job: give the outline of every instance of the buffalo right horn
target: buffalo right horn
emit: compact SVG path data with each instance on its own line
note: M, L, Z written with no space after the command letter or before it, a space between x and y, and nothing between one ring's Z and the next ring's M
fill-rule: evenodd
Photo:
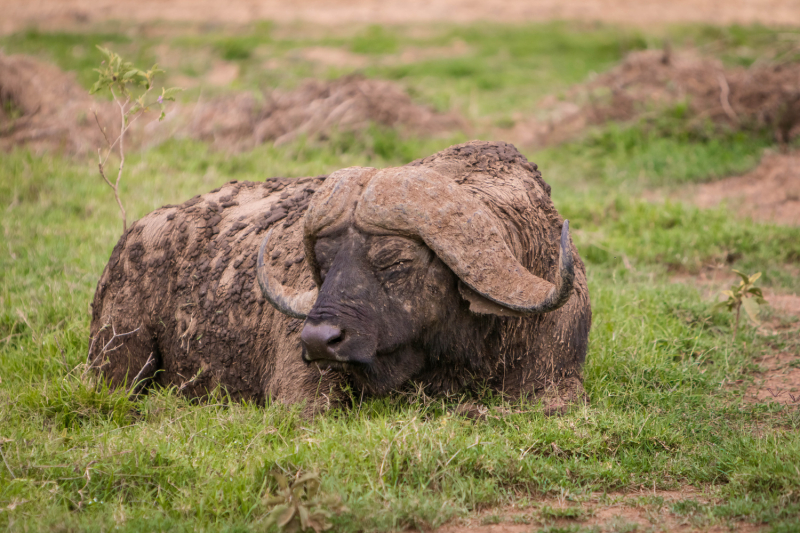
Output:
M257 262L257 278L262 292L266 300L279 311L289 316L300 319L305 319L313 306L318 296L318 288L301 293L283 285L270 273L268 265L265 264L263 256L269 240L274 228L269 230L260 247Z
M474 292L494 303L512 311L525 315L545 313L556 310L568 301L573 291L574 273L573 259L567 220L561 223L560 239L557 244L558 258L552 283L535 275L517 260L503 236L502 224L478 195L436 171L422 168L402 167L382 170L371 179L355 211L356 225L376 231L388 231L420 237L453 272Z

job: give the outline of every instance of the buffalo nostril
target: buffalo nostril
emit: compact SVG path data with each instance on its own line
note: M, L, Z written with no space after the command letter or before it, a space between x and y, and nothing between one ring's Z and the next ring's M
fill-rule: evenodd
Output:
M304 327L301 334L301 341L306 349L307 355L309 360L324 359L338 359L334 350L334 347L343 340L344 332L338 327L323 323L315 325L307 323Z

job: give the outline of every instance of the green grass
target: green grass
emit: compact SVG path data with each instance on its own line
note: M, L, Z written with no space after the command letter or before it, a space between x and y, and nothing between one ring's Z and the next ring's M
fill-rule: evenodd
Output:
M72 531L262 531L269 509L263 498L277 489L273 473L320 472L323 493L339 496L348 510L333 518L336 531L388 530L431 526L521 497L564 496L579 500L591 493L698 487L712 497L710 504L690 499L674 503L671 511L708 525L740 520L765 523L776 532L797 530L800 501L800 410L795 406L743 404L742 388L752 378L753 360L767 350L800 351L796 332L764 337L745 325L733 343L731 318L696 288L668 281L672 272L696 272L712 262L764 275L765 286L800 291L795 269L800 261L800 230L743 221L722 210L702 211L681 203L650 204L637 199L643 188L706 181L752 168L771 141L759 132L699 134L676 125L642 124L603 127L581 140L526 155L541 166L559 211L571 220L574 239L587 266L594 317L585 383L592 404L560 417L545 417L534 403L510 404L482 393L470 399L490 406L496 415L477 422L452 414L460 398L431 398L412 390L304 420L298 407L231 403L220 390L208 403L192 403L170 388L139 397L95 387L81 372L88 346L88 302L121 229L112 194L96 174L96 162L15 150L0 159L0 529ZM456 38L466 42L473 61L457 59L442 70L429 61L394 67L374 65L368 75L396 74L430 102L464 97L475 87L480 118L534 104L536 94L583 79L590 71L608 67L626 52L656 38L599 26L581 27L553 24L521 28L446 28L412 39L404 28L361 28L351 36L280 39L269 25L244 35L174 36L171 45L184 51L202 43L220 57L253 67L268 54L283 55L293 46L320 43L374 56L393 54L407 46L446 46ZM179 202L231 180L321 174L350 165L391 166L429 154L465 138L416 140L374 126L360 135L340 134L321 144L303 140L277 148L268 145L237 155L215 152L199 142L175 141L128 156L121 194L132 220L163 204ZM67 67L84 68L69 51L75 36L27 33L4 38L4 47L44 54ZM721 34L700 28L675 37L740 47L740 32L760 50L769 44L769 31L724 29ZM156 41L119 38L118 45L148 52ZM558 520L579 510L547 508L539 514ZM580 531L579 527L531 527L533 531ZM304 66L281 77L288 84ZM244 74L244 84L258 79L258 74ZM496 73L497 86L481 85Z
M675 190L687 184L710 181L745 172L756 166L765 148L773 145L772 138L763 132L712 133L699 137L676 126L666 131L660 131L645 123L635 123L630 125L611 124L588 132L587 137L581 140L541 151L537 156L549 175L559 175L564 172L580 176L590 183L608 188L624 188L636 195L644 188L665 187Z

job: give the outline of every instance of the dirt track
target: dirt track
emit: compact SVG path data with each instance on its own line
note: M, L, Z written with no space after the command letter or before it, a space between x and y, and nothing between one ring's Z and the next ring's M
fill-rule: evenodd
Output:
M47 28L61 28L110 19L127 19L139 22L161 20L242 24L261 19L283 22L303 21L330 26L352 23L411 23L445 21L460 23L483 21L515 22L566 19L646 25L681 22L702 22L716 24L749 23L800 26L800 0L792 0L481 0L295 0L291 2L273 0L125 0L0 0L3 16L0 22L0 33L9 33L35 24Z

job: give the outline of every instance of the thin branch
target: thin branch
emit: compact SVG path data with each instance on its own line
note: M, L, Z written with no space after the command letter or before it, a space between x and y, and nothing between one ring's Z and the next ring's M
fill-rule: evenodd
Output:
M723 72L717 72L717 79L720 86L720 102L726 114L733 122L738 123L739 121L738 117L729 102L730 88Z
M182 391L183 390L198 379L202 373L202 367L191 379L182 383L178 389L178 391Z
M96 112L96 110L92 110L97 124L106 141L109 146L111 146L111 144L107 136L106 135L104 128L100 125L98 116Z
M146 110L142 109L131 119L127 121L127 122L121 130L120 135L116 138L114 142L110 144L109 149L105 157L102 161L102 163L104 166L113 151L113 148L116 147L122 135L127 132L134 123L139 118L144 114Z
M112 323L112 337L104 346L101 353L105 353L109 351L114 351L119 348L119 346L115 347L110 350L107 347L112 344L112 342L118 338L130 335L134 333L138 332L141 327L142 326L138 327L134 330L130 331L126 333L117 334Z
M137 387L137 383L142 374L145 370L150 364L153 360L153 352L151 352L147 360L143 366L134 378L132 382L130 387L129 392L133 390Z

